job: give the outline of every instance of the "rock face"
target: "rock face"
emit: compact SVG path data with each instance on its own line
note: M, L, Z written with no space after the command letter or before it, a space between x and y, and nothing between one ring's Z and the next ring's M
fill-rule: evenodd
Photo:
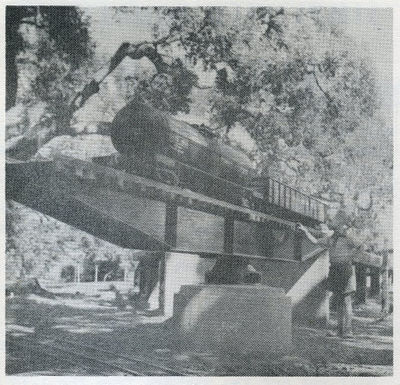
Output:
M174 299L174 315L173 320L177 335L184 346L190 346L197 350L215 350L233 353L243 353L271 351L276 352L288 352L291 348L292 331L291 316L291 299L285 296L283 289L270 287L262 285L184 285Z

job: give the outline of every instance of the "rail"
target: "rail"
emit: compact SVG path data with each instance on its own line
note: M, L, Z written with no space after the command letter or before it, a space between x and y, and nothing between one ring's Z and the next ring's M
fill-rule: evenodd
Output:
M88 373L97 375L132 376L184 376L192 374L178 369L167 367L152 360L136 356L134 354L124 355L111 350L107 347L103 347L74 342L72 339L60 339L41 341L35 338L24 337L24 340L12 338L8 338L7 344L16 346L22 349L24 352L31 351L35 353L47 356L63 364L67 364L71 366L80 367Z

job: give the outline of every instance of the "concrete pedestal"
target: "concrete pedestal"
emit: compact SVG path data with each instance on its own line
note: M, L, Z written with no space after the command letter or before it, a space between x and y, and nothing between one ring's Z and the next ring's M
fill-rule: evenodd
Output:
M241 353L256 352L288 352L291 348L292 331L291 326L291 300L285 294L283 289L259 285L185 285L174 297L174 314L173 321L178 337L185 346L189 346L197 350L218 350Z

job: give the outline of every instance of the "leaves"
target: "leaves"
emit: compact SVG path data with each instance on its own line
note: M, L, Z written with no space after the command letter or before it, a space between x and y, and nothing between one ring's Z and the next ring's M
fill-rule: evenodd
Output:
M6 204L6 251L7 255L6 262L7 279L16 279L21 273L33 275L39 278L46 276L47 272L57 272L57 268L52 269L60 263L64 266L82 264L82 280L93 280L94 272L94 266L93 262L94 258L109 260L108 267L116 271L122 259L130 260L131 252L108 243L42 214L7 199ZM49 276L55 279L61 279L61 275L57 277Z
M150 80L146 79L138 82L137 87L134 91L135 94L148 101L158 109L167 111L174 114L180 111L188 113L190 108L192 87L197 84L198 77L194 72L186 68L179 58L173 60L168 69L168 73L156 73Z
M88 19L83 17L83 12L76 7L40 6L39 11L43 19L43 27L51 41L54 43L54 47L57 52L61 52L65 54L64 58L66 62L71 64L72 69L76 69L92 56L94 47L90 40L88 28Z
M90 40L88 28L88 19L83 17L83 12L76 7L58 6L8 6L6 14L6 25L7 49L6 53L7 61L6 71L7 77L7 109L15 105L17 92L17 81L18 75L16 65L17 56L26 49L33 48L31 44L21 35L20 28L23 25L31 26L30 32L33 34L37 33L39 44L36 51L36 58L39 63L43 60L49 60L55 54L59 55L64 61L70 65L72 70L76 69L92 57L94 47Z
M119 49L140 64L145 57L149 60L145 70L127 74L119 68L113 73L119 97L127 101L133 97L140 97L157 108L171 113L188 112L197 101L192 90L203 76L215 80L207 97L213 128L223 136L235 126L246 130L257 144L261 160L260 167L286 182L313 194L338 197L339 183L345 183L351 197L360 189L371 188L374 197L390 196L391 156L383 147L384 140L391 144L391 137L384 138L378 134L389 129L377 123L376 112L379 107L374 73L359 51L339 29L329 23L322 9L289 9L266 7L250 8L196 7L158 7L145 9L146 13L153 12L158 16L150 31L155 40L124 44ZM39 42L35 48L31 47L37 68L37 75L32 83L35 98L47 102L47 112L57 123L53 129L55 134L68 133L71 112L65 107L76 91L81 89L91 70L91 52L93 48L88 35L88 22L80 11L73 7L66 11L50 7L39 7L41 13ZM139 8L118 8L118 12L130 13L138 17L143 10ZM89 90L90 95L98 91L98 82ZM378 150L371 149L374 141L380 145ZM378 198L377 206L389 198ZM30 14L36 7L28 7ZM66 20L60 20L63 11ZM371 128L377 124L377 132ZM377 191L380 185L384 191Z

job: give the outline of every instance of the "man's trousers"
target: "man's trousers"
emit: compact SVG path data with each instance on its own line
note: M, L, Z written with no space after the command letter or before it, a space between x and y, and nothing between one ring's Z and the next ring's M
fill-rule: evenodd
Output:
M352 304L352 293L345 293L347 294L337 293L337 307L338 329L338 335L342 337L344 336L348 336L352 335L352 319L353 315Z

